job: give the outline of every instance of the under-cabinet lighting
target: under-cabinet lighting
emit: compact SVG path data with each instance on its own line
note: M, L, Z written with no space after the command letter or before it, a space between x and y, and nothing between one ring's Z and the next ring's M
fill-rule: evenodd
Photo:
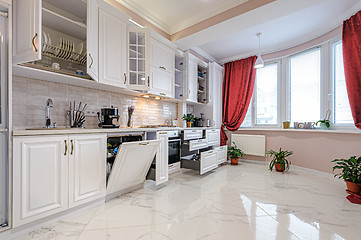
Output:
M142 28L144 28L144 26L135 21L130 18L129 21L134 24Z
M161 99L158 95L157 97L156 95L155 100L160 100Z
M149 98L151 96L147 95L143 95L144 98Z
M145 81L145 78L143 77L140 79Z

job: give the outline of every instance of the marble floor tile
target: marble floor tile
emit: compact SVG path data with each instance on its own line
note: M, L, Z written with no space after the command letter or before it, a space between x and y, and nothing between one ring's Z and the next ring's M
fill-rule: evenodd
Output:
M189 240L197 239L218 240L237 239L254 240L286 240L291 239L300 240L356 240L361 239L361 205L351 204L346 198L345 186L343 182L334 180L325 175L302 171L295 168L286 173L269 172L266 165L242 163L238 166L225 165L208 174L200 176L194 171L190 171L174 176L161 188L155 188L147 187L108 201L104 205L83 212L45 228L40 229L18 238L15 240L48 239L73 240L131 240L135 239L146 240Z

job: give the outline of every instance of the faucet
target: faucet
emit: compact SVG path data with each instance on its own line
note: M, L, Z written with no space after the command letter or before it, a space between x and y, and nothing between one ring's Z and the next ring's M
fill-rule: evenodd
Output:
M46 128L50 128L51 124L50 113L50 108L53 107L53 103L52 99L48 99L46 103L46 111L45 109L46 116Z

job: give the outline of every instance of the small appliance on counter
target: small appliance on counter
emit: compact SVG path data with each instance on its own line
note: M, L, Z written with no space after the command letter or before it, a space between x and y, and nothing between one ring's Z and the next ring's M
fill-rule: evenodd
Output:
M119 111L118 108L114 108L112 105L110 108L101 108L101 112L98 112L98 118L99 122L98 126L104 128L119 128L119 125L117 125L113 124L113 119L115 119L119 120L119 114L118 116Z

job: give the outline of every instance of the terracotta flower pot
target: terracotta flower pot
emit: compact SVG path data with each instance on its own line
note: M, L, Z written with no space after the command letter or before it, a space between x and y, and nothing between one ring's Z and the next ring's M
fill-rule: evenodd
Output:
M361 190L361 184L358 184L344 180L346 182L347 188L348 191L351 192L355 194L360 194Z
M232 157L231 160L231 165L238 165L238 162L239 158L233 159Z
M192 124L192 122L187 122L186 125L187 123L187 128L191 128Z
M278 163L276 163L275 166L276 171L279 172L284 172L285 170L285 164L280 165L282 164Z

